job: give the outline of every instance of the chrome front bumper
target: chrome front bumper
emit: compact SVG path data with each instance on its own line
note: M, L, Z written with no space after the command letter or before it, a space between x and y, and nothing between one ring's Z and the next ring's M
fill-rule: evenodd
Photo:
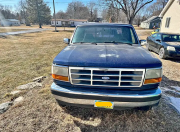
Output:
M155 90L143 91L129 91L129 94L127 90L126 92L120 91L111 92L105 91L97 91L79 90L78 89L61 87L53 83L51 87L51 89L52 93L57 100L61 103L67 105L81 106L88 107L94 107L95 100L108 101L114 102L114 109L124 108L133 108L138 107L149 106L158 104L161 97L161 91L159 88Z

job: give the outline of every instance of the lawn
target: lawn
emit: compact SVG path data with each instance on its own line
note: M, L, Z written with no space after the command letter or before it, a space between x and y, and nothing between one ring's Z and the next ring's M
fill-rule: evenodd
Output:
M37 33L26 34L15 36L9 36L6 38L0 38L0 67L1 71L0 78L0 99L1 101L5 94L10 92L14 89L19 85L24 84L30 82L33 78L44 75L45 76L49 75L51 72L51 66L53 58L67 45L63 43L63 38L68 37L70 37L72 33L70 32L61 32L45 31L47 32Z
M61 32L43 31L45 32L27 34L15 36L9 36L6 38L0 38L0 67L1 71L0 76L0 93L1 103L10 100L11 97L5 96L19 85L29 83L36 77L42 76L42 75L47 77L43 83L43 87L38 89L28 90L22 95L25 99L24 101L16 105L14 105L7 111L0 116L1 123L0 124L0 131L11 131L15 132L24 131L38 131L42 132L46 131L67 132L67 131L82 132L113 132L118 131L125 132L142 132L146 131L150 132L161 131L176 131L180 130L180 122L178 114L172 110L170 106L166 104L166 99L162 98L159 106L155 107L151 111L145 112L134 109L130 110L122 110L118 111L112 110L105 110L89 109L74 107L61 107L57 104L50 91L50 87L52 82L51 73L51 65L54 57L67 45L63 43L63 38L68 37L69 39L72 34L71 32L59 31Z

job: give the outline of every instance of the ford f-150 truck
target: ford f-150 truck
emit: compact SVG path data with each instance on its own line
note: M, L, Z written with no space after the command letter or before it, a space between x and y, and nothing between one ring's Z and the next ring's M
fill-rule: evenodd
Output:
M51 87L51 91L57 101L61 105L71 105L83 107L112 109L131 108L143 108L148 109L158 104L161 97L161 89L158 87L162 79L162 64L160 60L154 56L147 50L141 46L141 39L140 41L132 25L124 24L90 24L86 25L77 26L71 39L64 38L64 42L68 44L55 58L53 61L52 70L52 76L54 81Z

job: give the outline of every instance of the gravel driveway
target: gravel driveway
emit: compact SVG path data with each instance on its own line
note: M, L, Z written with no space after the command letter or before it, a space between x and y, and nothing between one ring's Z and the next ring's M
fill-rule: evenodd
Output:
M30 33L39 32L49 30L51 29L32 29L30 30L20 31L14 32L0 33L0 36L15 35L21 34Z

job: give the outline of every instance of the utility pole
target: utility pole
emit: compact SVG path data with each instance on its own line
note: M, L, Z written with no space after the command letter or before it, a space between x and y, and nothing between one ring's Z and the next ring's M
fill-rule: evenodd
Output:
M53 1L54 13L55 25L55 32L57 32L56 25L56 20L55 7L54 0Z

